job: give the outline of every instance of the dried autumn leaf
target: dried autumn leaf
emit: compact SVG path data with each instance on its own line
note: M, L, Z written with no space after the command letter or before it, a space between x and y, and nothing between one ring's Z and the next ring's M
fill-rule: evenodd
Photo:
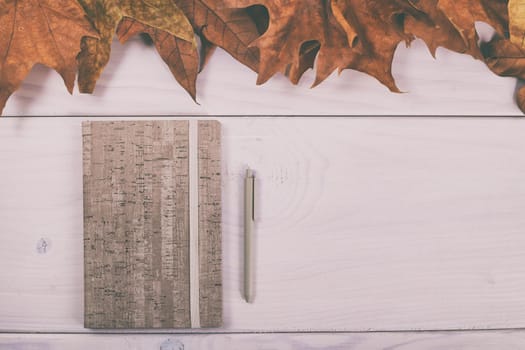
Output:
M382 1L346 0L313 1L295 0L226 0L229 6L236 8L244 8L248 6L261 5L268 9L270 20L269 30L253 43L260 51L261 62L259 71L258 84L264 83L277 72L285 72L295 84L306 70L313 67L316 61L316 76L314 87L335 70L352 69L361 71L373 76L393 91L399 91L392 76L391 67L395 51L400 42L408 44L416 37L423 39L433 54L438 47L442 46L454 51L470 54L477 58L481 57L477 43L478 39L475 29L475 21L486 21L499 31L503 31L505 26L504 0L421 0L417 1L405 0Z
M525 1L520 1L510 0L508 4L509 26L509 32L507 37L500 35L496 35L490 42L483 44L483 52L487 66L498 75L516 77L520 79L525 79L525 44L524 40L525 34ZM516 93L517 104L525 114L525 87L521 86Z
M76 57L80 49L81 38L88 36L95 37L96 33L86 19L83 10L75 0L8 0L0 3L0 63L0 115L8 98L20 85L35 64L40 63L55 69L62 77L69 92L73 90L77 66Z
M489 68L499 75L504 76L510 76L514 77L525 78L525 52L522 48L508 40L500 36L496 36L489 42L483 45L483 52L485 56L485 60Z
M483 51L487 65L493 72L501 76L515 77L525 81L525 50L512 42L502 37L499 36L494 38L483 46L484 50ZM516 101L520 109L525 113L525 86L518 87L516 94Z
M235 8L245 8L255 5L262 5L268 10L270 21L268 30L252 44L260 50L260 60L258 84L264 83L277 72L286 70L288 65L294 63L294 68L299 70L299 53L304 42L318 41L323 46L326 35L325 29L330 31L330 27L324 20L324 6L325 2L317 1L283 0L240 0L231 2L231 6Z
M183 12L175 4L172 0L79 0L91 20L100 33L100 40L88 38L83 40L81 53L79 57L79 75L78 79L80 91L89 93L93 92L96 82L109 59L113 37L119 23L126 17L137 21L154 29L158 29L171 35L187 41L195 45L193 29Z
M268 9L270 20L269 30L253 43L259 48L261 60L258 80L258 84L264 83L277 72L287 72L293 82L297 82L306 69L312 67L317 58L317 75L314 85L318 84L336 69L352 68L363 71L375 77L394 91L398 91L391 74L391 63L394 52L399 42L404 41L408 43L413 39L413 35L404 33L396 21L396 14L417 14L418 10L407 1L382 1L344 0L322 1L280 0L276 1L264 0L240 0L229 3L235 7L245 7L255 5L263 5Z
M414 34L405 32L404 23L406 17L425 16L414 5L407 1L402 0L390 1L386 3L378 1L344 0L333 1L332 10L337 9L335 18L343 30L344 37L340 35L339 44L334 45L325 55L321 47L318 59L321 63L318 67L315 85L319 84L336 68L340 70L350 68L369 74L377 79L395 93L399 91L392 75L392 63L395 51L399 43L404 42L407 46L414 38ZM337 55L338 47L342 48L335 66L330 57ZM342 41L346 45L340 45ZM334 32L338 33L335 27Z
M502 1L470 0L422 0L418 1L400 0L389 2L388 6L378 1L356 2L346 0L346 3L355 3L354 14L358 12L357 18L364 23L364 32L358 38L365 38L372 50L368 49L369 54L353 55L357 57L346 68L356 69L374 76L395 92L395 84L391 75L391 66L394 52L398 42L403 40L408 44L415 37L421 38L427 45L434 56L437 47L444 47L457 52L469 54L476 58L481 58L475 24L478 20L487 22L499 31L504 31L505 6L501 6ZM363 22L362 17L366 16L376 18L380 18L379 22L375 20ZM378 65L370 65L369 57L378 62ZM387 74L382 74L379 68L384 67ZM362 12L363 6L367 8Z
M257 70L259 62L258 49L248 46L260 35L260 31L249 10L245 9L223 9L221 3L217 4L211 1L199 0L175 0L175 2L186 15L196 33L200 36L201 42L202 67L210 57L216 46L220 46L236 59L253 70ZM176 79L191 95L195 100L195 82L199 66L199 58L194 49L181 40L174 37L169 38L167 33L149 26L142 25L136 21L125 19L117 29L117 34L122 42L126 41L129 37L140 32L149 34L161 56L168 65Z
M442 10L438 4L442 3L438 0L422 0L417 2L417 5L413 5L417 10L417 15L413 16L404 17L403 30L411 33L415 36L423 40L429 49L434 58L438 47L444 47L457 52L465 52L469 50L466 42L461 34L447 16Z
M202 61L204 65L214 50L215 46L221 47L236 59L253 70L257 71L259 63L258 49L248 46L260 36L260 32L255 21L247 9L232 9L224 8L221 0L174 0L186 15L191 23L195 31L201 38L201 43Z
M196 48L192 43L172 35L164 31L143 24L129 18L125 18L119 25L117 29L117 35L121 43L125 43L130 38L141 33L145 33L149 35L154 43L158 52L170 69L173 75L185 90L191 95L194 100L196 99L196 80L199 67L199 57Z
M521 0L509 0L508 3L509 25L509 36L511 43L521 48L525 48L525 1Z
M508 16L507 15L507 0L438 0L438 6L448 19L461 35L464 41L466 49L465 53L469 54L478 59L482 59L482 55L479 49L479 38L476 31L475 22L484 22L492 26L501 35L507 31Z

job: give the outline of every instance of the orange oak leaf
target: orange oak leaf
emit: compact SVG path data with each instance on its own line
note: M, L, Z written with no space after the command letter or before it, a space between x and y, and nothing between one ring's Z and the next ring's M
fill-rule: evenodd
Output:
M128 18L124 18L120 23L117 29L117 35L121 43L125 43L130 38L138 34L143 33L148 34L152 40L157 50L162 58L168 66L175 78L187 92L191 95L194 100L196 99L196 82L199 66L199 56L196 47L192 43L174 36L167 32L141 23L135 20Z
M4 0L0 5L0 114L3 109L8 98L20 85L35 64L43 64L56 70L62 77L69 92L73 90L77 68L76 56L80 50L80 43L83 37L96 37L97 33L92 28L79 4L74 0Z

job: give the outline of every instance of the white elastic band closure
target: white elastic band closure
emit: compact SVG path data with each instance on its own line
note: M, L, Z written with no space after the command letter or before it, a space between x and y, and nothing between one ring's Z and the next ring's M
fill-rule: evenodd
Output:
M189 209L189 248L190 270L190 306L191 328L200 328L199 282L199 226L199 209L198 186L199 182L198 165L198 120L190 120L189 123Z

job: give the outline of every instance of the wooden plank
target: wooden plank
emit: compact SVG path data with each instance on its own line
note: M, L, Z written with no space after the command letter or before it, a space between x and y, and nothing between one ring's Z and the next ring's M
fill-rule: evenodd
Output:
M525 234L525 184L522 177L525 172L525 118L222 118L223 287L223 331L394 330L525 327ZM0 276L9 283L0 284L0 330L65 331L83 332L82 177L80 118L0 119L0 236ZM255 304L246 304L242 299L242 178L247 165L257 171L256 284ZM43 238L48 244L44 254L40 248Z
M85 327L90 328L188 328L194 325L190 322L189 231L189 175L188 170L189 130L187 121L160 121L116 122L87 122L83 124L84 153L85 279ZM199 237L203 275L200 287L202 303L200 311L206 327L218 326L221 322L221 289L220 260L221 252L220 229L220 125L216 122L199 122L202 138L200 145L201 177L199 204L201 208L202 233ZM219 130L210 134L209 130ZM206 225L211 220L213 225Z
M94 94L68 94L61 77L49 68L36 66L20 88L9 100L4 111L4 115L81 115L203 115L277 115L281 114L342 115L496 115L523 115L514 100L516 79L495 76L484 63L469 56L451 52L443 48L438 48L435 58L430 55L427 46L420 40L416 40L408 47L401 42L395 54L392 70L398 86L405 94L393 93L371 76L347 69L340 74L333 73L318 88L310 88L315 79L315 71L308 70L297 86L293 86L286 78L278 74L260 87L256 85L256 73L234 60L224 51L217 49L205 70L200 74L197 92L198 105L175 80L158 55L154 47L147 47L138 36L122 46L116 39L112 48L110 61L99 80ZM479 21L476 26L485 42L491 39L493 29Z
M79 350L100 349L131 350L138 349L172 350L197 349L219 350L226 349L236 350L267 349L287 349L291 350L314 349L351 350L386 349L407 350L434 349L472 349L481 350L504 349L522 349L525 345L525 331L479 331L477 332L388 333L328 334L229 334L195 335L168 334L158 335L70 335L66 334L56 335L46 335L38 334L30 335L0 334L0 349L37 350L68 350L74 348Z

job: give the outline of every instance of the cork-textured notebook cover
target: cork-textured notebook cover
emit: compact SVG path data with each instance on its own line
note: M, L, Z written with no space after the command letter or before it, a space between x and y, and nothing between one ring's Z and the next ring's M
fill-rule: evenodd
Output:
M84 247L85 308L84 321L85 328L181 328L220 327L222 319L221 237L221 197L220 124L216 121L199 121L163 120L159 121L96 121L83 123Z

